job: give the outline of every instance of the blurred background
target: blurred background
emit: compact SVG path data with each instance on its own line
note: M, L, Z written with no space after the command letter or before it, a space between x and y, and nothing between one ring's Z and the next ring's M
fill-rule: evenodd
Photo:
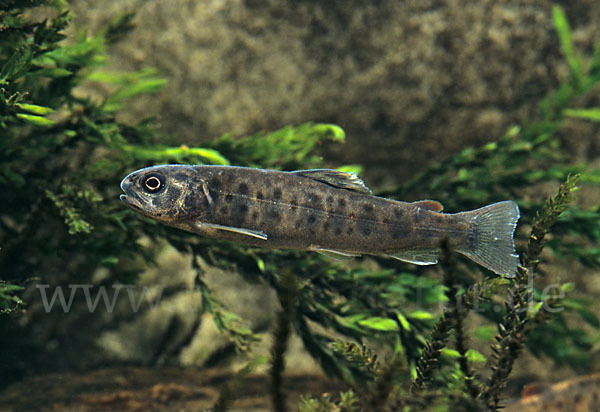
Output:
M99 6L96 1L71 1L75 26L95 32L115 16L134 9L136 29L126 40L110 48L111 64L120 69L159 68L170 81L158 95L141 98L126 112L133 120L152 114L158 116L160 127L171 140L191 145L228 133L237 137L309 121L335 123L346 131L348 143L323 149L330 164L362 164L367 182L374 187L405 181L433 160L440 160L467 147L496 140L511 126L534 116L539 101L569 73L553 25L550 1L372 1L321 2L317 1L200 1L173 0L167 3L156 1L121 1ZM597 37L600 8L592 0L562 3L573 28L573 40L584 55L591 55ZM578 125L564 133L571 154L591 160L600 154L595 125Z

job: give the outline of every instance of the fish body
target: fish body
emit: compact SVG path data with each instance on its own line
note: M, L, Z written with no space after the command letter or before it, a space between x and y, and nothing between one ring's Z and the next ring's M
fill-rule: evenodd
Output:
M437 249L444 238L452 248L497 273L508 276L515 275L518 259L514 253L513 233L519 216L518 206L510 201L497 203L474 211L452 214L441 213L442 206L438 202L428 201L409 203L373 196L370 191L355 174L324 169L289 172L227 166L206 166L167 165L146 168L133 172L123 179L121 200L136 212L171 226L203 235L267 248L311 250L343 258L364 254L388 256L418 264L432 264L437 262Z

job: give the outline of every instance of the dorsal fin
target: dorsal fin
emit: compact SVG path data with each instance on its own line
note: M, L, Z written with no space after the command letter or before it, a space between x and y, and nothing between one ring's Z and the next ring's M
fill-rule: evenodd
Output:
M371 194L372 192L356 174L351 172L344 172L333 169L314 169L310 170L306 170L294 171L293 173L313 179L330 185L339 188L351 190L361 193L367 194Z
M423 200L419 201L413 202L413 204L423 208L437 212L442 212L443 210L443 206L440 202L432 200Z

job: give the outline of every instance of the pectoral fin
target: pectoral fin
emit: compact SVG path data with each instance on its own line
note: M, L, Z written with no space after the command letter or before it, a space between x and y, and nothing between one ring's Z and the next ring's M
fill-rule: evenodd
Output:
M372 192L365 184L355 173L347 172L343 172L333 169L313 169L311 170L306 170L294 171L292 173L310 178L330 185L339 188L356 191L357 192L367 194L371 194Z
M261 231L250 229L227 226L201 222L196 223L197 228L204 231L217 230L227 231L231 232L245 235L253 237L264 240L267 240L268 238L267 234Z
M436 264L438 261L438 250L434 248L414 248L388 253L383 256L394 258L406 262L419 265L427 265Z
M361 255L348 252L321 248L317 246L312 246L308 248L310 250L324 255L337 260L350 260Z

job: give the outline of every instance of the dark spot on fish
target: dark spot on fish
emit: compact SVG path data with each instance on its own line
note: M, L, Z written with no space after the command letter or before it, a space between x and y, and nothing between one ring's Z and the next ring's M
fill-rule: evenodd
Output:
M215 203L219 201L221 194L220 187L220 182L217 180L213 178L207 185L207 189L212 199ZM193 190L202 190L202 185L200 184Z
M218 213L221 215L228 215L229 213L228 207L224 206L220 208Z
M345 199L341 198L340 198L338 202L339 207L344 208L345 208L346 204L346 203Z
M259 190L260 191L258 191L256 196L257 200L261 200L265 197L264 196L263 192Z
M297 209L298 205L297 201L297 197L295 196L293 196L290 202L291 209Z
M295 230L296 229L299 229L302 225L301 221L296 221L294 225Z
M334 203L334 197L332 196L328 196L327 199L327 203L330 205Z
M409 226L395 224L397 225L390 225L389 228L391 236L394 240L398 240L399 239L408 237L408 236L411 232L411 230Z
M314 229L315 228L309 228L309 232L311 235L315 235L316 233Z
M209 207L207 199L201 191L194 191L186 194L183 204L183 208L185 212L186 217L192 218L196 218L203 215L211 214L213 212ZM171 204L176 204L178 198L174 197L168 202Z
M374 229L375 221L372 213L374 209L372 205L368 204L362 206L362 212L356 220L357 224L357 229L361 234L365 236L369 236L373 233Z
M237 200L239 201L234 203L233 212L233 225L240 228L246 219L247 214L249 209L247 204L242 200Z
M278 222L281 218L281 217L280 213L276 210L272 209L267 213L267 217L272 221L274 222Z
M443 215L435 213L430 213L432 214L429 214L430 218L434 224L442 224L446 222Z
M251 216L251 217L254 222L258 221L259 215L260 214L256 211L254 211Z
M562 401L557 401L554 406L555 406L556 409L554 410L563 410L564 406L564 405ZM546 410L545 408L544 410Z
M594 402L598 401L598 393L596 392L593 393L593 398Z
M248 185L244 182L240 184L238 188L238 192L243 195L247 195L248 193Z
M394 210L394 214L396 218L402 218L404 214L404 211L402 209L396 208Z
M310 225L314 224L316 220L316 216L313 214L311 214L308 216L307 223Z
M579 403L581 400L581 396L580 394L576 394L574 397L574 399L575 403Z
M329 222L325 222L323 225L323 229L324 231L328 231L330 229L330 225Z
M387 218L383 218L382 220L382 224L386 225L389 224L389 219Z
M351 225L349 228L348 226L347 233L348 234L352 234L354 231L354 229ZM341 230L340 233L341 235Z
M217 191L221 189L222 185L220 179L216 178L218 177L214 177L210 179L208 183L209 188L214 190Z
M373 231L372 222L364 219L360 219L357 223L357 228L362 235L366 236L370 236Z
M233 200L233 195L231 194L227 194L225 197L225 201L229 203L231 203Z
M281 198L282 192L280 188L275 188L273 192L273 196L274 200L279 200Z
M345 227L345 222L344 218L334 214L330 214L324 224L325 230L332 230L335 232L333 233L341 234L343 230Z

